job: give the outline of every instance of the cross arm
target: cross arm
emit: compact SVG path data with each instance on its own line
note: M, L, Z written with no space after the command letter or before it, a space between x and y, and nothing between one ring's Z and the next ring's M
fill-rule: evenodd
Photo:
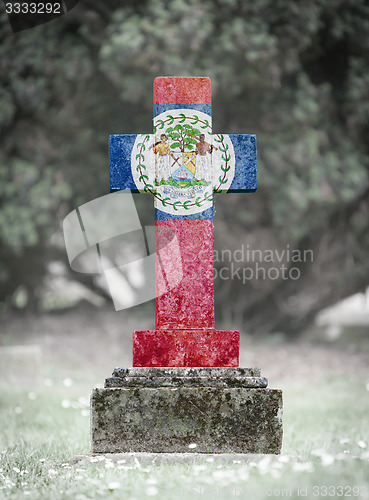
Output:
M137 178L135 181L132 171L132 159L134 164L138 164L140 159L135 156L140 154L136 147L135 152L134 150L135 143L142 137L135 134L116 134L109 137L109 152L110 174L110 191L112 192L125 189L129 189L133 192L137 193L142 191L142 188L137 186ZM154 134L145 134L149 138L143 146L142 150L148 151L150 147L154 144Z
M257 171L256 148L256 136L253 134L229 134L229 138L232 144L234 152L234 168L235 168L233 180L229 188L225 188L224 191L231 192L255 192L257 188ZM222 153L223 162L224 164L224 156L226 159L229 154L230 149ZM218 188L216 191L220 192L223 190Z

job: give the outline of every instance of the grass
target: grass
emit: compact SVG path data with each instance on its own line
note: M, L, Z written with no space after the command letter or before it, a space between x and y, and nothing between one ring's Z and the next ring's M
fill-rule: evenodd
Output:
M89 460L72 466L70 460L74 455L90 453L89 438L88 395L91 388L87 386L46 387L37 391L2 390L0 394L0 498L22 499L28 496L33 499L137 499L154 497L162 499L183 498L220 499L243 498L257 499L275 497L300 498L341 497L369 498L369 428L368 424L369 398L365 380L342 378L327 379L315 385L297 381L284 386L284 443L282 453L278 460L272 457L257 457L248 464L233 462L222 464L215 458L205 456L192 465L145 464L137 460L132 463L114 463L107 458L97 462Z

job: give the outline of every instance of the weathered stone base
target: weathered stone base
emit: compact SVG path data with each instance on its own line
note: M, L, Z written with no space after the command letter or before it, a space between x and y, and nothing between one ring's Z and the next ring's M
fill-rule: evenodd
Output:
M92 452L99 453L140 452L165 453L260 453L276 454L280 453L282 442L282 391L265 388L267 382L256 369L234 368L148 368L134 369L115 369L113 378L107 379L105 388L94 390L91 397L91 422ZM143 370L147 370L147 381L145 385ZM165 385L161 387L156 379L162 379ZM199 380L199 386L194 386L194 380Z

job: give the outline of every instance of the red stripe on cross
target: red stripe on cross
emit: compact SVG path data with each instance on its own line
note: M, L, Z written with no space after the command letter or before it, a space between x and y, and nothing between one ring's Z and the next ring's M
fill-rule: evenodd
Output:
M207 77L157 77L154 81L154 104L211 104L211 80Z

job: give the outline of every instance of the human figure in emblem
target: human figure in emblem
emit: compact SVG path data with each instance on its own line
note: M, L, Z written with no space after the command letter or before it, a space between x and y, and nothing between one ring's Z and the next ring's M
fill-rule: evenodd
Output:
M215 147L205 141L205 135L201 133L199 141L196 145L196 149L195 151L197 156L196 167L197 173L196 175L197 179L203 179L207 182L210 182L212 179L212 173L211 168L210 155Z
M171 153L169 144L168 143L166 134L161 134L160 141L157 142L148 149L150 149L153 147L154 154L158 154L158 159L156 163L157 170L156 171L156 177L159 183L162 178L167 181L170 176L170 156L174 157Z

